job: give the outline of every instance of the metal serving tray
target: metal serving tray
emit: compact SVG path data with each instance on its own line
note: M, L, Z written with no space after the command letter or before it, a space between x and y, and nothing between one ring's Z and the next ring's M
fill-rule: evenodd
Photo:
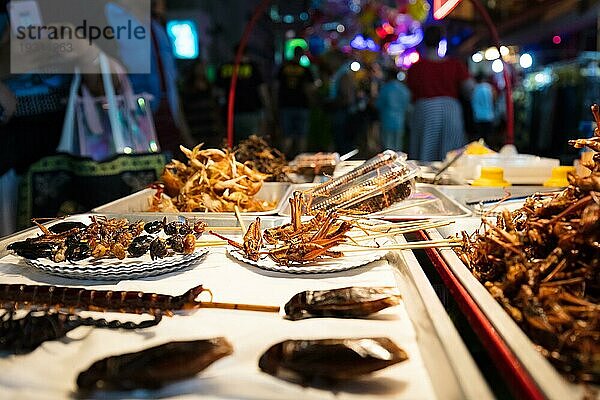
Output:
M541 186L513 186L504 188L500 187L476 187L468 185L437 185L436 188L441 192L452 198L465 207L474 209L474 206L479 202L491 201L495 199L500 200L504 198L508 193L513 196L530 195L539 192L545 192L557 189Z
M174 214L183 216L189 218L193 218L205 215L220 216L229 216L234 214L231 212L188 212L170 213L150 212L146 211L150 205L150 199L155 193L155 189L146 188L140 191L101 206L94 208L91 212L109 215L115 214L140 216L145 214L162 215ZM275 208L272 210L260 212L245 212L244 215L253 216L259 216L276 215L283 207L291 184L287 183L273 182L265 182L260 190L257 194L255 198L273 202L277 202Z
M463 310L501 370L513 385L516 392L525 398L572 399L584 398L584 387L569 382L559 374L553 366L535 349L534 344L480 282L479 283L452 249L434 250L429 252L434 264L449 286L451 293L458 296L457 301L464 306ZM452 225L426 231L428 237L433 240L451 236L464 231L470 233L478 230L481 225L481 218L466 218L458 220Z
M311 278L261 271L239 264L228 257L223 248L213 248L204 260L182 274L146 280L122 281L117 285L85 286L107 290L138 290L176 295L200 282L212 290L216 301L258 304L283 304L295 293L305 290L319 290L337 287L379 285L396 286L404 299L399 306L385 310L371 318L355 319L321 318L292 322L270 313L213 309L205 309L183 313L172 318L164 318L160 325L142 333L95 329L85 332L80 329L77 340L48 341L34 352L16 357L0 358L0 391L7 398L35 399L44 398L65 398L73 395L74 383L78 373L92 362L108 355L129 352L174 340L226 336L236 349L233 354L196 377L170 385L159 392L144 392L145 397L178 397L255 400L260 399L370 399L393 400L412 399L487 400L493 397L486 383L412 252L408 251L389 253L386 258L355 270ZM322 387L305 387L274 378L260 372L256 366L261 353L272 344L289 338L366 337L388 336L409 353L409 360L359 381L335 386L332 391ZM66 284L52 276L42 280L39 274L19 274L14 255L0 259L0 283L45 284ZM51 362L56 367L49 376L39 369ZM130 319L122 314L108 313L101 316L110 319ZM113 398L137 396L138 392L117 392ZM84 218L90 215L79 215L71 218Z
M369 217L374 217L386 220L434 219L457 218L472 216L472 212L467 208L437 189L435 185L416 183L416 190L417 194L432 195L435 197L434 201L418 204L422 200L417 198L409 198L393 205L387 209L373 214L368 214ZM292 185L288 191L284 205L278 215L290 216L290 211L289 198L291 198L294 191L302 191L314 186L314 184L301 184L297 185ZM410 207L413 202L414 206Z

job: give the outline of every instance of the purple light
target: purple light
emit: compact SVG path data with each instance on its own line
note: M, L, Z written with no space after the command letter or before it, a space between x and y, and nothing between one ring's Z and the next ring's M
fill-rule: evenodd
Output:
M358 50L362 50L379 51L379 46L375 43L373 39L369 38L365 39L363 35L359 34L357 34L352 40L350 43L351 47Z
M444 37L439 43L437 51L437 53L440 58L444 58L446 54L447 50L447 41Z

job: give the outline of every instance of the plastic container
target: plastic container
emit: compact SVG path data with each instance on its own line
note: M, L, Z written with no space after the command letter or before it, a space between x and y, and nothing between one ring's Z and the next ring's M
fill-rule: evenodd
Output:
M532 155L522 154L499 154L471 155L465 154L455 162L454 166L448 170L454 180L470 182L480 176L482 167L499 167L504 169L504 178L513 184L518 184L541 185L545 181L551 177L552 168L557 167L561 164L558 159L544 158Z
M376 161L371 159L355 170L337 179L336 185L327 185L327 190L323 189L324 185L320 185L306 193L309 214L322 210L334 210L341 209L369 213L379 212L396 202L408 198L414 191L415 178L419 170L416 164L398 158L393 162L388 161L382 166L378 168L371 167ZM365 173L364 169L371 169Z
M332 175L336 166L340 161L340 157L339 153L302 153L295 157L289 164L298 174L313 177L317 175Z
M392 163L397 160L404 161L408 158L405 153L398 153L391 150L385 150L385 151L364 162L364 163L347 173L336 178L330 180L319 185L312 190L313 195L324 195L330 193L333 189L337 189L352 182L365 174L384 166Z
M565 187L569 185L567 177L568 173L575 172L575 166L560 166L552 169L552 173L551 178L544 182L542 186L549 187Z
M503 168L497 167L482 167L480 177L476 179L472 182L472 186L478 186L501 187L511 186L511 183L504 179L504 173Z

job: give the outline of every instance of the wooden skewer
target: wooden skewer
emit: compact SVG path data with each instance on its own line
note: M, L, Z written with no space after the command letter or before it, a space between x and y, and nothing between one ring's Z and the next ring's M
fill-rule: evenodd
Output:
M435 199L427 199L417 200L411 203L404 204L400 204L396 206L393 206L373 214L375 216L389 214L389 213L401 210L408 209L415 207L420 206L434 202L438 199L437 198Z
M226 241L221 240L219 241L204 241L196 242L195 247L205 247L220 246L224 246L228 244Z
M377 231L375 232L397 229L403 229L407 228L418 227L431 224L439 224L439 226L449 225L455 222L451 220L443 220L425 219L427 220L413 221L409 221L397 223L391 223L379 225L371 226L365 226L359 225L361 230L370 231Z
M277 313L280 311L280 307L276 306L261 305L247 304L227 303L217 302L201 302L201 308L214 308L223 309L242 310L249 311L268 312Z
M371 247L365 246L362 248L346 249L340 250L344 253L349 252L374 251L397 250L406 250L413 249L430 248L453 247L459 246L462 244L458 241L449 241L428 241L412 242L391 246Z
M388 231L385 231L373 234L367 234L349 237L355 240L360 240L381 237L391 237L406 233L414 232L420 230L435 228L448 225L453 222L441 222L439 223L433 222L428 224L416 225L411 227L399 228L392 228Z
M214 231L234 231L238 232L240 231L240 227L227 226L221 227L208 227L208 226L205 228L205 232L207 232L211 230Z
M235 205L234 208L235 215L237 219L240 226L241 232L242 230L242 235L245 235L247 229L241 218L240 211L237 205Z

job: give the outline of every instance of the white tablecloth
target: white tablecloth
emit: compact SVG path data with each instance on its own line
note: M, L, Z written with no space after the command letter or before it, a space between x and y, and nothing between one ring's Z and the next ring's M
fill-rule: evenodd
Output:
M234 354L215 363L195 377L166 387L158 392L135 392L108 396L129 398L175 396L182 398L267 400L272 399L434 399L435 395L418 347L414 329L403 303L370 319L333 319L329 318L288 321L273 313L210 309L195 310L164 319L158 326L143 330L127 331L80 327L61 340L46 342L30 354L0 358L0 399L53 399L74 396L76 376L94 361L112 355L135 351L174 340L187 340L225 336L234 346ZM93 287L97 289L136 290L177 295L201 283L214 293L214 301L274 305L282 305L296 292L350 286L396 286L392 267L384 260L338 274L312 275L293 275L272 273L238 263L225 254L225 248L212 248L208 256L193 267L178 273L143 280L108 283L74 281L37 272L14 256L8 256L0 260L0 283L50 284ZM372 337L388 336L408 353L409 360L378 372L357 382L337 385L334 391L322 388L304 387L280 380L258 370L258 360L262 353L272 345L286 339L297 338ZM101 317L138 321L147 317L105 313Z

